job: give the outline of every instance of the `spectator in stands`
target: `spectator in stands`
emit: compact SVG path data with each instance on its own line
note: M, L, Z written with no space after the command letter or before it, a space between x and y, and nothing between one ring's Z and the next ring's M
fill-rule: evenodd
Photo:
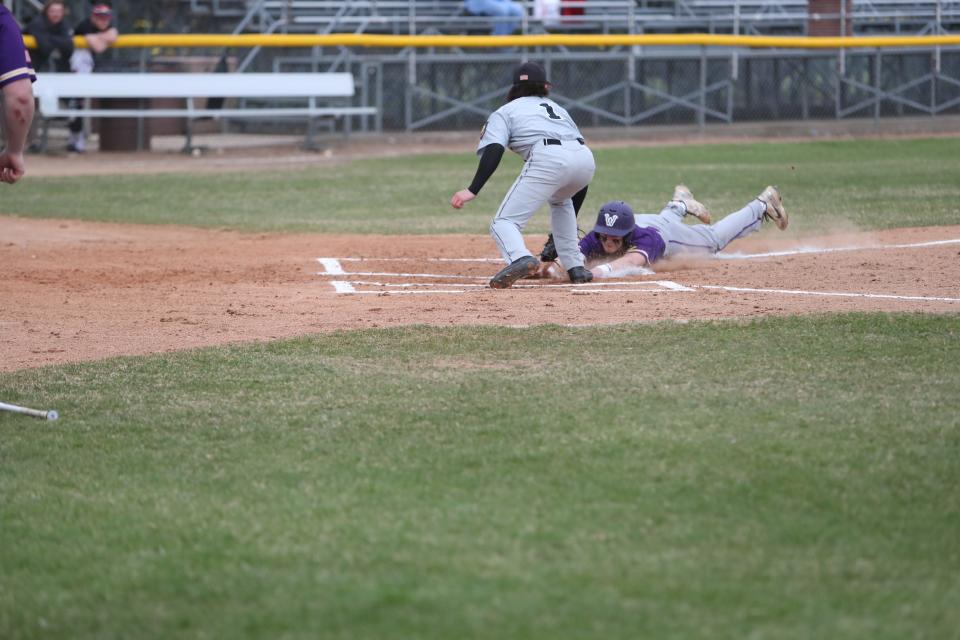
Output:
M74 50L74 44L72 34L64 19L67 13L64 0L46 0L41 13L32 19L25 29L25 33L32 36L36 39L36 46L32 56L34 67L37 72L53 71L66 73L70 71L70 58Z
M499 17L505 18L495 21L490 35L511 35L520 27L524 9L522 5L512 0L465 0L464 5L466 11L473 15Z
M35 78L29 55L25 49L20 29L5 6L0 3L0 108L2 128L6 146L0 154L0 182L12 184L18 181L25 173L23 153L26 140L34 112L34 101L32 91L32 82Z
M87 49L76 49L73 53L70 60L70 67L73 72L82 74L87 73L92 73L96 65L97 56L102 53L117 40L119 35L118 31L113 25L113 14L111 6L105 3L95 3L92 8L90 16L79 23L74 30L74 34L85 38L87 45ZM86 140L82 118L74 118L69 122L70 135L67 150L71 152L82 153L86 152Z

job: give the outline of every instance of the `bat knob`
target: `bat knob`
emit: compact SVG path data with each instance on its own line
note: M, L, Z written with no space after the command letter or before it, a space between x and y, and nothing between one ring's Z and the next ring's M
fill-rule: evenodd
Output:
M55 410L50 410L46 412L46 419L49 421L54 421L58 420L59 416L57 411Z

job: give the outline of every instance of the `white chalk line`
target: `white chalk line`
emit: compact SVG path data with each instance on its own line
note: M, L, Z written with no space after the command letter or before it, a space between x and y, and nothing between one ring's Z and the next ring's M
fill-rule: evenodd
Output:
M656 280L658 281L624 282L600 282L576 284L571 283L557 284L514 284L512 289L565 289L575 293L601 293L614 292L651 293L672 291L683 292L695 291L691 288L671 281ZM450 286L448 284L430 283L386 283L370 281L329 281L337 294L349 294L436 293L467 293L471 291L489 290L489 285L457 284L462 289L431 289L427 291L414 291L409 289ZM353 285L378 287L382 290L357 290Z
M731 253L721 252L714 254L716 258L729 260L762 258L809 254L892 249L933 247L960 243L960 238L912 243L877 245L852 245L837 247L800 247L795 249L757 253ZM499 263L503 260L496 258L417 258L411 257L377 258L351 257L335 258L322 257L316 260L326 269L317 275L392 275L412 277L465 277L463 276L442 276L438 274L392 274L384 272L355 272L349 273L344 270L341 262L406 262L410 261L448 263Z
M346 272L344 271L339 259L335 258L319 258L315 259L324 267L324 272L317 273L319 275L345 275Z
M426 262L450 262L457 263L466 262L489 263L503 263L503 260L499 258L419 258L409 257L377 258L348 257L346 258L339 258L338 260L346 262L407 262L411 261Z
M597 293L654 293L672 291L683 291L678 289L664 289L662 288L656 289L630 288L612 289L584 289L572 290L571 293L575 295L583 295ZM692 289L684 289L688 291L692 291Z
M414 290L377 291L366 290L360 291L343 292L337 292L340 293L348 293L352 295L374 295L389 296L400 295L423 294L461 294L470 293L466 290L432 290L428 291Z
M837 247L822 247L810 246L787 250L756 253L730 253L722 252L715 254L716 258L729 260L762 258L809 254L873 250L932 247L955 244L960 244L960 238L912 243L864 245L852 245ZM409 262L466 263L501 263L502 259L493 257L483 258L426 258L404 257L382 258L358 257L344 257L340 258L316 258L325 267L325 271L317 275L347 275L340 262Z
M386 277L402 277L425 278L452 279L475 280L488 280L488 276L469 276L446 274L414 273L374 272L360 272L342 271L338 273L326 272L319 272L315 275L324 276L336 275L339 276L358 276L371 277L375 276Z
M831 292L779 289L768 289L714 285L692 285L686 286L670 281L659 280L635 282L597 282L582 284L515 284L512 288L542 289L549 288L569 289L573 294L612 293L649 293L663 291L693 291L697 289L720 290L731 292L830 297L881 299L926 302L960 302L960 298L933 296L922 296L853 292ZM431 283L387 283L360 281L329 281L337 294L414 294L418 293L437 294L445 293L460 294L469 292L468 288L483 290L488 288L487 284L458 284L459 289L432 289L424 291L405 290L414 287L437 287L450 285ZM790 250L752 254L715 254L718 259L747 259L833 252L903 248L918 248L960 244L960 238L925 242L887 245L848 246L828 248L806 247ZM348 257L350 258L316 258L326 270L316 275L372 276L457 279L468 280L487 280L487 277L478 277L449 274L374 272L346 272L340 261L377 261L381 259ZM501 262L494 258L392 258L384 260L397 261L465 262ZM394 291L358 291L353 285L371 286L402 289ZM651 284L661 287L656 289L642 288Z
M642 287L646 285L653 284L663 289L682 291L688 291L693 290L672 281L655 280L657 281L623 281L597 282L576 284L572 283L546 284L514 284L511 288L541 289L552 288L575 288L628 286ZM423 287L435 287L450 286L449 283L389 283L374 281L351 280L349 281L330 281L330 284L335 286L348 284L353 285L402 288ZM490 289L489 284L481 284L457 283L457 287L484 289Z
M468 293L467 289L447 290L436 289L423 291L413 290L357 290L353 285L370 285L376 283L371 283L340 281L329 281L337 294L384 295L421 294L459 294ZM396 287L411 286L418 286L411 284L404 284L384 285L382 284L378 286L392 286Z
M766 293L785 295L799 295L829 297L846 297L903 300L910 301L955 302L960 302L960 298L924 296L912 296L889 294L880 294L849 292L825 292L798 290L767 289L711 285L691 285L696 288L728 291L733 292Z
M959 303L960 298L933 296L922 296L853 292L830 292L784 289L756 288L715 285L683 285L670 281L646 281L637 283L627 282L545 285L514 285L514 288L557 288L570 290L574 294L689 292L699 289L720 290L729 292L826 297L878 299L927 302L942 302ZM458 285L473 288L447 289L430 288L444 285L429 283L394 283L330 281L336 293L341 294L439 294L443 293L460 294L488 289L487 285ZM353 285L382 287L388 290L361 291L356 289ZM429 290L412 290L411 287L423 287ZM656 288L649 287L656 284Z
M349 293L357 293L356 289L354 288L353 283L344 281L331 281L330 283L333 287L336 293L340 294Z
M468 276L453 274L415 273L346 271L340 261L347 260L359 260L361 259L343 258L316 258L317 262L324 266L324 271L318 272L314 275L323 276L360 276L371 277L375 276L384 277L438 278L446 279L469 280L487 280L487 276Z
M942 240L908 244L845 246L828 248L814 247L802 247L795 249L751 254L722 252L715 254L715 258L730 260L789 256L794 255L841 252L864 250L874 250L908 248L920 248L956 244L960 244L960 239Z

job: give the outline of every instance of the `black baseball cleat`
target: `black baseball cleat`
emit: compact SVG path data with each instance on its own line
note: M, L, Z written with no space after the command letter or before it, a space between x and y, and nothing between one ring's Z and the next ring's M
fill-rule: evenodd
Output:
M532 256L525 256L514 261L495 275L488 283L491 288L503 289L511 287L517 280L534 275L539 271L539 261Z
M593 279L593 275L591 271L581 266L577 266L568 270L569 280L574 284L590 283Z
M540 260L543 262L552 262L558 260L558 255L554 241L554 237L551 233L540 253Z

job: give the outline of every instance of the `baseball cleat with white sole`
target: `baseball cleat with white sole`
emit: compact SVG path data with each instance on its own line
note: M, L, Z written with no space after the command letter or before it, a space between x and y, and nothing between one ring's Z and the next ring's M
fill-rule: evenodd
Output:
M772 220L780 230L785 230L788 225L788 216L783 206L781 194L777 186L771 185L766 187L762 193L756 198L766 205L763 215L763 217Z
M692 193L687 186L681 184L676 186L673 195L672 200L681 202L685 205L687 214L692 215L696 217L705 224L710 224L712 219L711 214L706 206L694 198Z
M535 275L539 269L540 261L532 256L525 256L514 261L499 272L489 281L490 288L502 289L511 287L518 280Z

